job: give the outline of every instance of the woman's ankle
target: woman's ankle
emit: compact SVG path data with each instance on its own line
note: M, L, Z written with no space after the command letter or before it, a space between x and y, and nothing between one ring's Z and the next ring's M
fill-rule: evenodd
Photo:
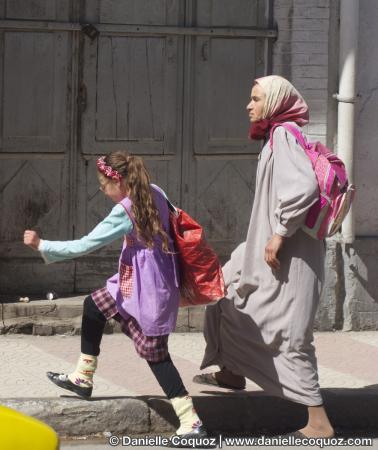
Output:
M214 375L217 381L227 384L231 386L235 386L237 388L244 388L245 386L245 377L240 375L236 374L224 367L219 370L221 371L215 373Z
M306 435L310 433L310 434L314 434L314 437L330 437L334 436L334 430L329 420L329 419L323 404L318 406L308 407L308 422L301 432Z
M238 378L244 378L243 376L233 372L226 367L222 367L218 373L222 373L222 375Z

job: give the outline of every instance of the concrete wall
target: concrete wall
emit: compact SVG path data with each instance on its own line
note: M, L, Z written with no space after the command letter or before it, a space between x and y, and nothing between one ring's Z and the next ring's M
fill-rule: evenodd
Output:
M343 256L345 284L345 297L343 302L344 322L344 329L378 329L378 212L377 189L378 159L377 155L378 143L377 125L378 105L378 47L374 44L378 38L378 29L376 25L378 20L378 9L376 0L361 0L360 5L357 80L358 100L356 106L356 111L355 170L355 182L357 186L357 194L355 204L356 228L357 239L352 247L343 248Z
M356 136L355 179L358 189L355 206L356 216L356 231L358 236L378 236L378 212L377 189L378 167L378 141L377 124L378 102L378 48L376 44L378 37L378 9L376 0L361 0L360 5L359 36L357 84L359 99L357 105Z
M342 301L343 313L343 330L352 330L378 329L378 217L377 184L378 165L377 150L378 145L377 124L378 102L378 47L373 44L378 38L377 22L378 18L377 2L373 0L361 0L360 5L357 90L359 96L356 106L356 134L354 168L355 182L357 186L357 194L355 204L356 230L357 238L353 246L341 246L341 260L345 289L338 301Z
M316 328L323 330L342 329L347 330L378 329L378 229L377 175L378 171L378 159L377 155L378 139L376 120L378 109L378 47L371 44L378 39L378 11L375 0L362 0L360 4L358 63L358 73L357 86L359 97L356 108L355 177L358 193L355 204L357 240L352 246L345 246L338 238L327 241L326 279L325 286L316 321ZM278 27L279 37L273 48L273 73L280 74L290 79L299 90L309 104L311 122L306 131L312 138L320 140L337 149L337 103L331 96L338 91L338 40L339 2L335 0L274 0L274 16Z
M378 30L376 26L378 18L377 2L373 0L360 0L358 61L357 70L357 85L358 99L356 105L355 148L354 171L357 194L355 202L356 233L357 237L355 243L350 246L341 245L339 255L339 277L344 285L344 289L338 292L338 302L342 305L343 321L342 326L344 330L378 329L378 216L377 187L378 160L377 155L378 140L377 129L378 99L378 48L373 43L378 39Z
M303 130L313 138L326 142L328 138L327 134L334 135L334 119L327 125L329 113L335 115L336 107L336 102L331 99L330 92L336 88L333 74L337 68L337 63L333 57L335 44L337 44L337 8L338 2L327 0L274 0L274 18L278 28L278 38L273 47L273 73L281 75L289 79L303 95L310 108L310 124Z

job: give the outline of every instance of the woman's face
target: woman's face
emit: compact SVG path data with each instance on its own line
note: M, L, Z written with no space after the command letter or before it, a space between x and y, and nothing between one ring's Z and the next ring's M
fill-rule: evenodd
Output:
M262 88L259 84L255 84L252 89L251 94L251 99L246 108L249 114L250 122L257 122L262 120L263 109L266 97L265 93Z
M120 202L125 196L125 194L123 191L122 186L120 181L113 180L106 177L102 174L98 172L98 177L100 185L100 190L109 198L116 203Z

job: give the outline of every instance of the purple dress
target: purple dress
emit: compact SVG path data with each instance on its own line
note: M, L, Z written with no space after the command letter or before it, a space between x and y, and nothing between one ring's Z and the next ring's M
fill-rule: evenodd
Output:
M107 290L116 301L118 312L126 320L131 316L135 318L146 336L156 336L167 335L175 329L179 304L179 286L177 258L174 252L174 246L170 235L169 212L167 200L158 187L150 185L163 228L167 232L169 239L169 249L171 253L167 254L162 250L161 239L157 237L154 240L155 246L149 250L142 242L137 239L135 228L127 237L124 242L119 261L119 270L117 274L107 280ZM132 201L126 196L121 202L133 222ZM128 286L125 290L125 276L131 283L127 282Z

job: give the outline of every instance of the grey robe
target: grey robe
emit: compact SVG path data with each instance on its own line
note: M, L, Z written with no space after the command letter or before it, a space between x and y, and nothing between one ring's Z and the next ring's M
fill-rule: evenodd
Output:
M231 254L231 260L223 267L228 292L227 297L216 304L207 308L205 322L205 336L207 345L201 369L216 364L223 366L254 381L270 394L280 396L310 406L322 405L318 381L316 358L313 344L313 324L324 274L324 242L313 239L301 230L308 209L318 199L318 187L311 163L304 151L296 142L295 138L280 126L274 133L273 152L268 142L263 148L258 165L255 196L247 239ZM284 246L279 253L281 268L277 271L272 270L264 260L265 246L275 232L286 237Z

